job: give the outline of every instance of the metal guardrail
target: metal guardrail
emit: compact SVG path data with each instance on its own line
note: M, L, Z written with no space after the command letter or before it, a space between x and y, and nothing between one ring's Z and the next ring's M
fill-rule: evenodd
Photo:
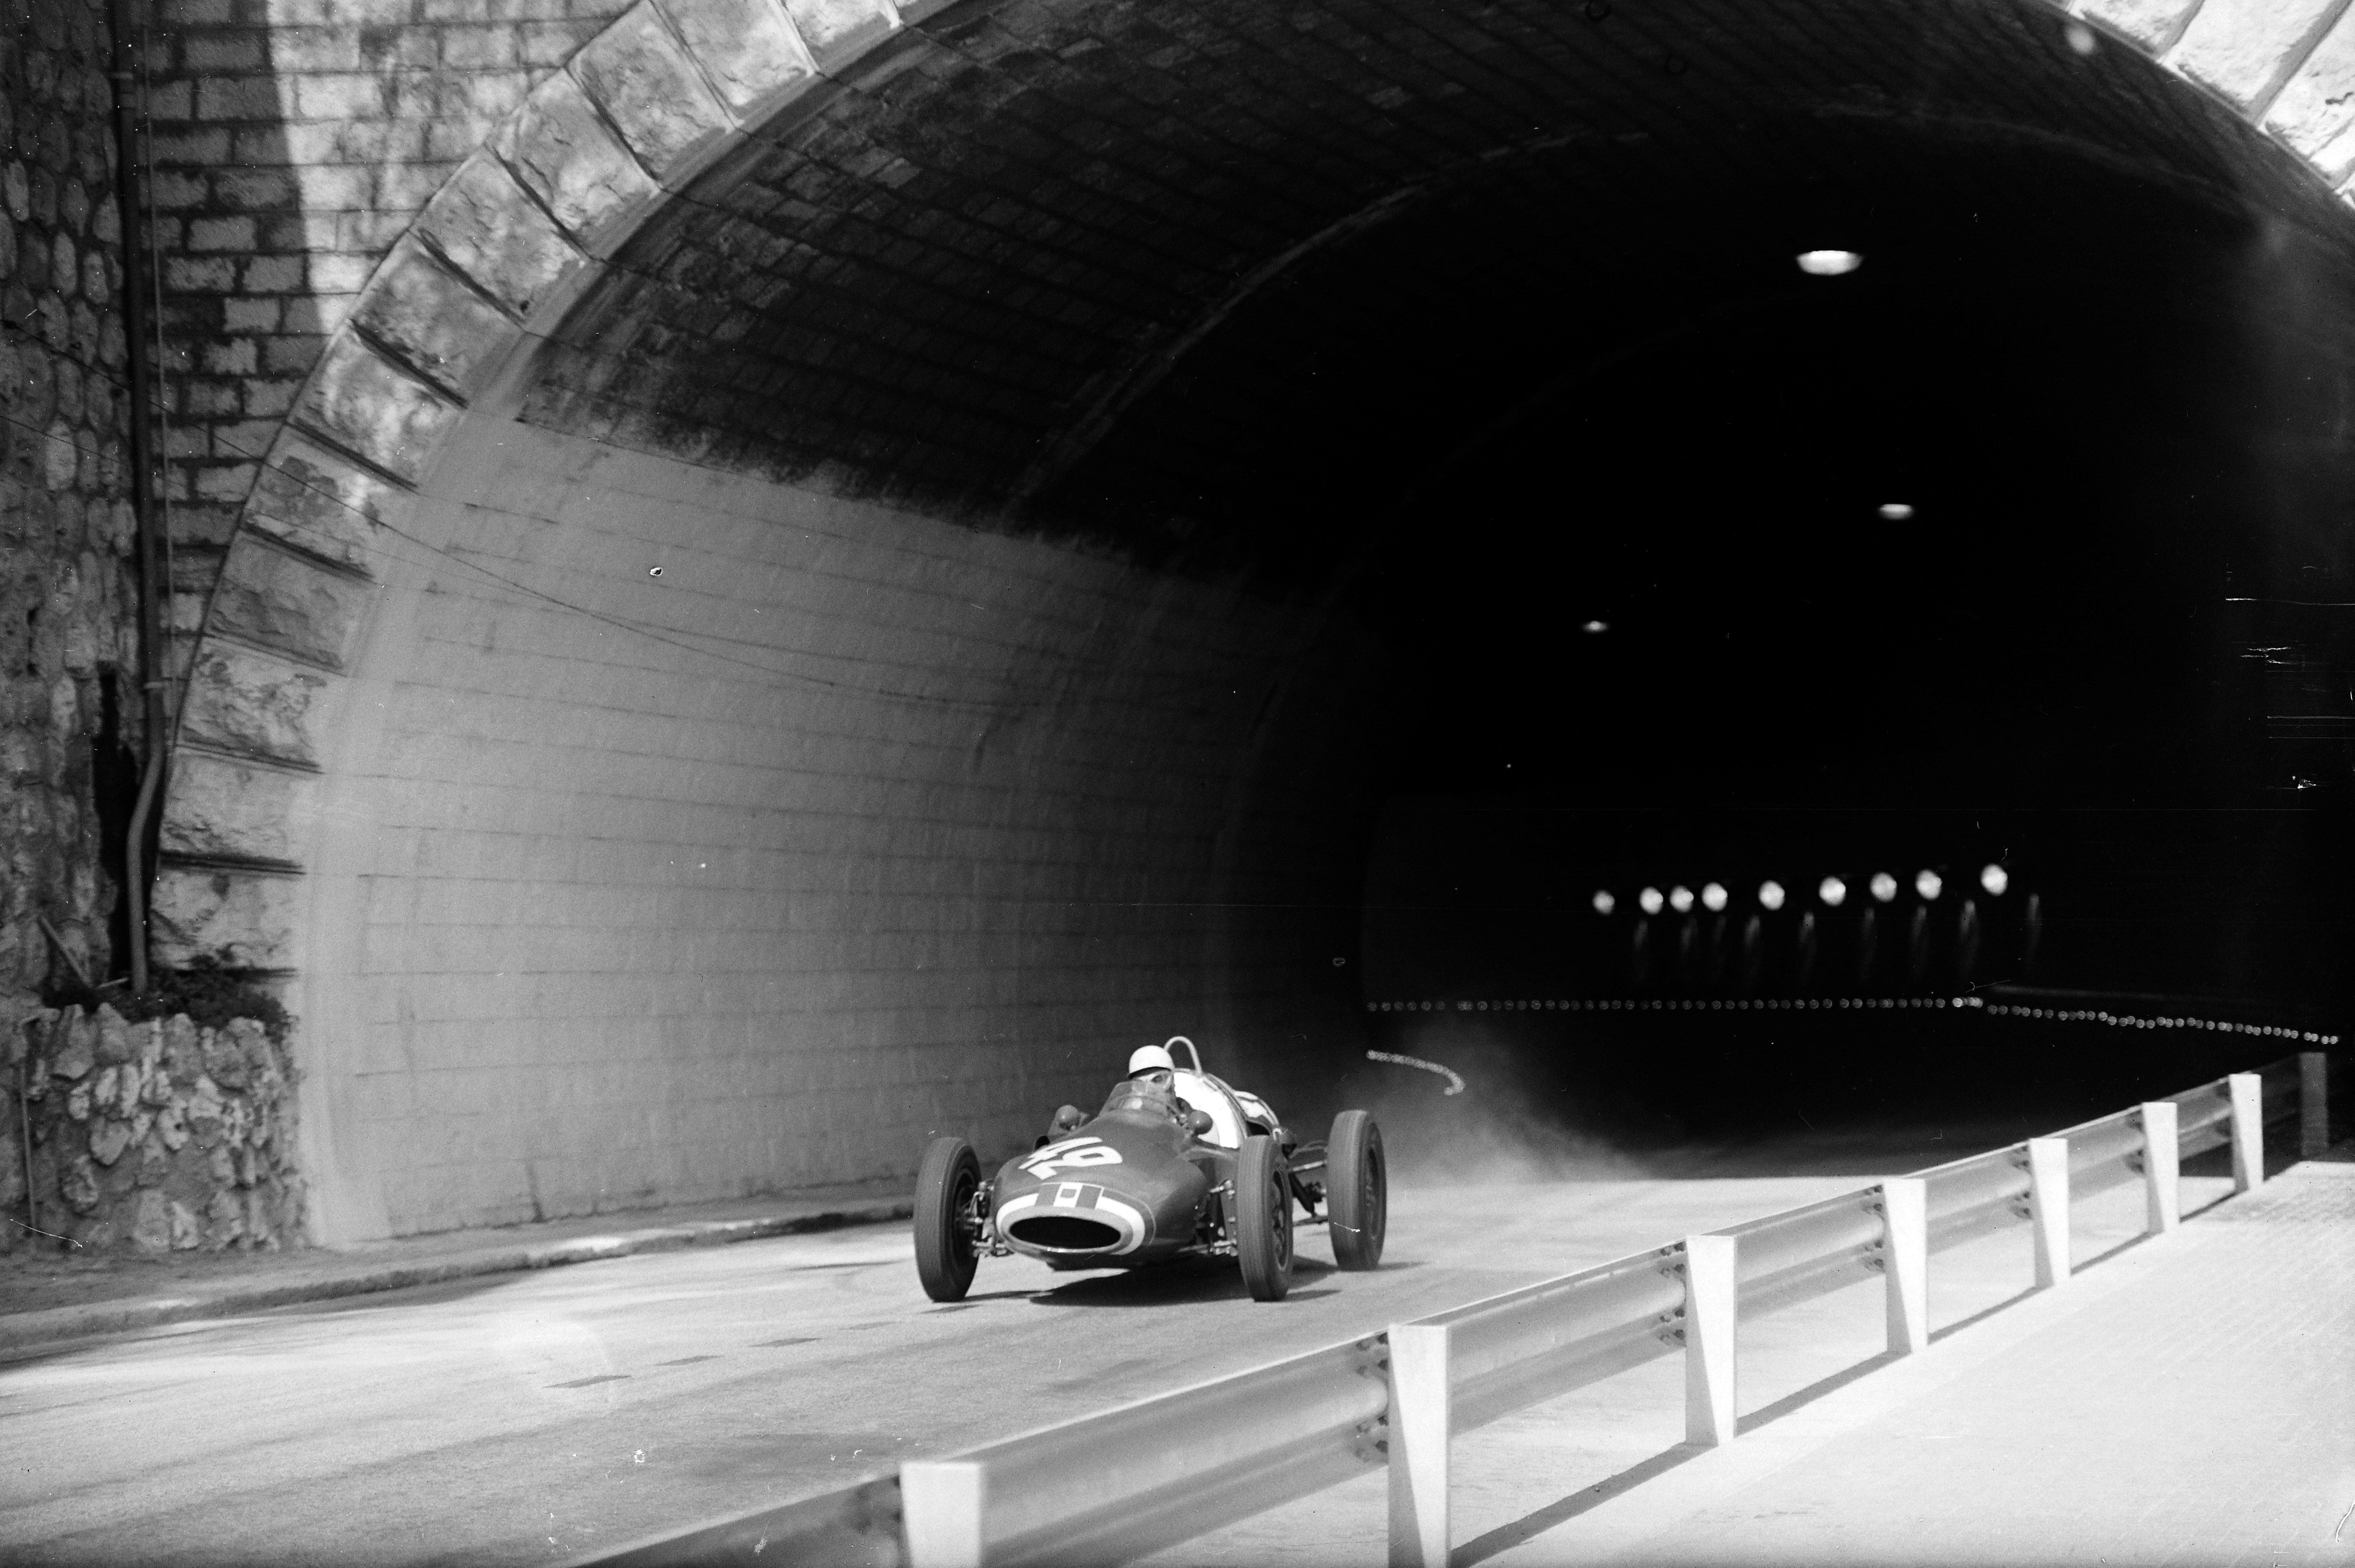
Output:
M1205 1499L1215 1499L1219 1516L1236 1520L1327 1488L1383 1462L1390 1363L1385 1336L1373 1336L938 1461L903 1463L900 1471L912 1564L1097 1564L1122 1561L1199 1532Z
M1732 1440L1736 1323L1876 1277L1884 1281L1889 1351L1902 1356L1927 1347L1926 1264L1932 1254L2008 1226L2031 1225L2039 1285L2060 1285L2071 1273L2067 1224L2073 1196L2142 1181L2150 1233L2178 1225L2180 1160L2230 1146L2237 1191L2261 1184L2267 1132L2295 1118L2303 1154L2318 1154L2328 1140L2326 1058L2307 1052L2071 1128L1561 1276L1284 1361L937 1460L903 1463L899 1474L576 1561L578 1565L855 1564L886 1568L1018 1568L1112 1563L1161 1549L1388 1465L1392 1568L1445 1568L1449 1547L1449 1444L1455 1435L1673 1352L1684 1354L1688 1442L1712 1445Z
M1681 1349L1687 1289L1685 1246L1678 1243L1462 1307L1419 1321L1449 1332L1455 1421L1459 1429L1476 1426Z

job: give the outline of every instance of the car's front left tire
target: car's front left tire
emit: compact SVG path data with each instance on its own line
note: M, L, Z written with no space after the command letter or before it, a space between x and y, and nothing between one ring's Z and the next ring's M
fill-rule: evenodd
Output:
M1235 1182L1237 1257L1247 1286L1255 1301L1276 1301L1285 1297L1291 1282L1294 1236L1293 1199L1288 1164L1282 1150L1271 1136L1254 1136L1246 1139L1238 1157Z
M960 1301L967 1293L977 1268L976 1240L970 1224L981 1179L979 1158L965 1141L954 1136L935 1138L927 1148L918 1173L914 1203L914 1239L918 1274L927 1296L936 1302Z

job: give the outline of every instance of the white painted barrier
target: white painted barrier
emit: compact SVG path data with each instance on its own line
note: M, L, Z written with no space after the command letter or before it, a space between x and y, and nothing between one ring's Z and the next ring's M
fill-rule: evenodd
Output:
M2323 1066L2310 1053L2023 1143L1580 1271L1251 1371L933 1461L908 1462L893 1476L575 1561L655 1568L695 1563L863 1563L878 1568L1001 1568L1112 1563L1167 1547L1387 1464L1391 1568L1445 1568L1450 1550L1450 1444L1456 1434L1681 1349L1686 1361L1687 1441L1710 1446L1733 1441L1738 1424L1736 1331L1740 1320L1882 1275L1889 1351L1907 1355L1926 1348L1928 1258L1989 1231L2030 1221L2038 1285L2068 1279L2071 1196L2141 1178L2149 1232L2163 1235L2179 1223L2179 1160L2231 1142L2237 1190L2263 1182L2265 1126L2296 1117L2301 1149L2328 1140Z
M1885 1249L1887 1350L1893 1355L1911 1355L1926 1348L1929 1342L1927 1314L1927 1182L1920 1179L1899 1178L1887 1180L1881 1189L1887 1231Z
M1388 1333L1391 1352L1391 1403L1390 1413L1389 1534L1391 1568L1447 1568L1451 1535L1449 1449L1452 1434L1453 1380L1450 1353L1453 1330L1448 1325L1395 1325Z
M2139 1157L2146 1185L2146 1232L2159 1235L2178 1228L2180 1220L2179 1168L2181 1137L2178 1105L2172 1101L2147 1103L2139 1108L2145 1144Z
M2236 1192L2245 1192L2261 1185L2264 1180L2264 1081L2258 1073L2235 1073L2227 1078L2232 1123L2233 1174Z
M1708 1447L1731 1443L1736 1435L1736 1341L1740 1243L1736 1237L1716 1234L1687 1237L1688 1303L1686 1317L1686 1442Z
M2040 1289L2051 1288L2068 1280L2072 1269L2070 1140L2064 1137L2030 1138L2026 1144L2030 1163L2031 1215L2034 1230L2035 1285Z

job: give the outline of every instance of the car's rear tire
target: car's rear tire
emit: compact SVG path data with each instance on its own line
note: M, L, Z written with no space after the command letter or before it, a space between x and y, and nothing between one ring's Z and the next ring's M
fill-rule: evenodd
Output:
M1294 1236L1293 1199L1287 1161L1273 1137L1255 1136L1246 1138L1238 1158L1235 1182L1238 1258L1246 1285L1255 1301L1276 1301L1285 1297L1291 1282Z
M1363 1271L1377 1268L1384 1247L1387 1214L1386 1160L1380 1129L1369 1111L1355 1109L1342 1111L1335 1119L1327 1144L1326 1182L1327 1223L1337 1264L1342 1270Z
M968 1222L981 1179L978 1157L964 1139L954 1136L935 1137L925 1152L917 1179L914 1204L914 1238L918 1275L927 1295L936 1302L960 1301L967 1293L977 1269L976 1240Z

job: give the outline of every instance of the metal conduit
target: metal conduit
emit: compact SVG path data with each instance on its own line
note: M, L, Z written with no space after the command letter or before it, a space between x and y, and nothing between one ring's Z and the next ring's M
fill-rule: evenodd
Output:
M140 674L145 750L140 789L126 833L125 863L132 989L135 995L148 989L148 863L144 847L147 830L164 774L167 729L164 694L166 677L160 605L171 589L162 566L153 496L152 371L137 176L134 80L137 34L129 0L111 0L112 50L109 70L116 139L115 195L120 227L129 394L129 490L135 520L138 556Z

